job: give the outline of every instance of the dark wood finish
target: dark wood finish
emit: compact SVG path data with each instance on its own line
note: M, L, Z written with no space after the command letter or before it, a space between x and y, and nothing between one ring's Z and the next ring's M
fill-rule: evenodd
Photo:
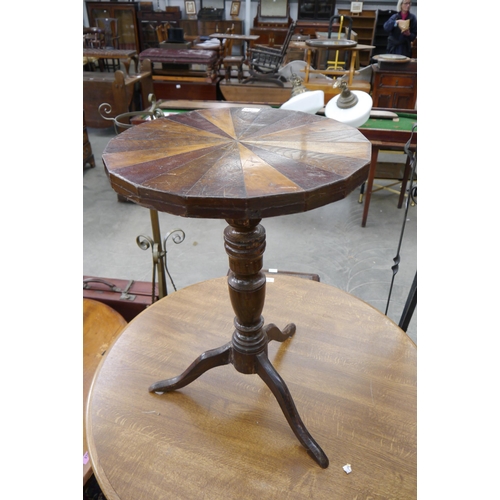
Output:
M111 105L111 112L110 117L115 117L120 114L131 111L135 106L135 102L138 98L143 103L149 104L148 95L153 92L153 88L151 70L151 64L149 60L145 60L141 64L140 72L131 76L127 76L123 71L119 70L114 73L83 72L83 102L86 122L89 127L100 128L105 128L113 125L111 122L104 119L99 112L99 106L104 103ZM136 83L140 88L140 97L135 91Z
M122 315L126 321L130 321L143 311L155 301L160 298L159 291L159 284L156 284L154 291L151 282L129 280L101 277L83 276L83 295L84 299L89 299L101 302L112 308Z
M338 9L338 14L341 15L352 17L353 21L353 30L357 35L357 39L360 44L370 45L374 45L375 30L377 21L377 10L365 10L364 8L361 14L351 13L349 9ZM368 52L360 53L359 58L359 62L361 66L368 66L370 63L372 51Z
M298 0L297 20L310 20L315 21L320 20L324 20L328 21L334 14L335 10L336 0Z
M252 81L269 81L283 87L286 80L279 72L283 64L291 40L296 26L293 22L289 27L285 38L280 48L268 47L261 45L254 46L249 49L248 58L248 65L249 77L242 82L245 83Z
M83 168L87 165L91 167L95 167L95 161L88 135L87 127L85 117L85 113L83 110Z
M85 422L85 417L88 397L93 378L99 364L109 349L114 340L128 323L117 311L100 302L83 298L83 423L83 484L85 484L92 475L92 469L90 459L88 455L88 447Z
M138 28L140 44L140 52L149 48L158 48L159 42L156 33L156 28L167 23L174 27L178 27L182 14L179 7L176 8L179 10L163 11L153 11L139 10L137 13Z
M146 207L188 217L251 219L302 212L342 199L366 179L369 165L371 145L358 130L327 118L284 110L264 108L227 108L214 110L203 110L167 117L126 131L110 141L102 156L113 189L135 202Z
M372 65L373 72L372 75L372 98L374 107L395 108L410 110L414 109L416 105L417 95L417 64L415 63L406 65L392 64L392 69L380 69L377 64Z
M233 34L244 34L244 28L243 21L239 20L194 20L184 19L179 21L179 25L184 31L184 36L186 40L195 40L202 36L208 36L214 33L225 33L234 26ZM239 45L240 41L235 41L235 45Z
M186 386L210 369L231 363L238 373L249 374L256 373L266 383L278 402L293 432L314 460L324 469L330 461L302 422L287 386L269 361L267 346L270 340L282 342L294 334L295 326L291 323L281 330L271 323L265 326L261 315L265 299L265 274L261 272L265 245L265 230L260 224L260 218L309 210L343 198L365 179L370 155L370 144L357 130L323 117L285 110L250 108L228 108L215 110L207 109L169 117L129 129L110 142L103 153L103 161L113 188L120 194L148 208L193 217L225 218L228 224L223 236L230 269L228 280L231 303L235 314L233 338L222 346L203 353L181 374L173 378L158 381L150 387L150 392L170 392Z
M288 15L284 18L277 18L270 20L269 18L263 17L260 14L261 5L259 0L256 17L254 19L253 26L250 31L250 34L259 36L258 43L254 42L251 42L250 47L254 47L256 45L266 45L271 47L283 45L288 34L289 26L293 23L293 19ZM287 10L289 13L289 4L287 4Z
M271 500L314 498L318 499L385 498L416 500L417 454L416 428L417 390L416 345L393 322L374 308L339 289L314 281L278 275L267 287L267 297L263 315L280 327L291 320L298 326L295 335L284 343L270 342L269 358L293 390L297 406L331 458L330 468L323 470L314 466L302 448L295 442L276 402L259 377L235 373L227 367L209 371L183 390L163 395L149 394L147 387L161 375L177 375L197 354L199 349L222 344L233 327L233 317L227 306L227 285L224 277L182 289L160 301L130 323L111 349L99 370L91 393L87 423L91 456L96 476L107 500L162 500L168 498L265 498ZM341 467L351 463L353 472L347 475Z
M130 65L133 60L134 62L134 68L137 73L139 66L139 60L137 52L134 50L115 50L105 49L83 48L83 57L99 59L116 59L121 60L125 68L127 76L130 74Z
M90 26L97 26L97 18L117 18L118 32L114 35L118 36L117 44L116 48L126 50L135 50L139 52L141 49L137 18L137 14L139 6L139 2L123 2L108 1L104 2L86 2L86 5Z

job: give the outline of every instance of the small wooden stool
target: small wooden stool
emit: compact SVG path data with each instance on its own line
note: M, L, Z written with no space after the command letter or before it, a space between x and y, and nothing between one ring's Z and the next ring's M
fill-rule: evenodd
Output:
M229 81L231 77L231 73L232 67L237 67L237 77L239 82L241 82L243 78L243 68L244 56L234 56L230 55L232 56L227 56L223 58L223 64L225 71L225 81Z

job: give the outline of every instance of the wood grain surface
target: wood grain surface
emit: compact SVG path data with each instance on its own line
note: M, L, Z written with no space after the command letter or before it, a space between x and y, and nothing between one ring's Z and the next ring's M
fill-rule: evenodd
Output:
M199 110L170 116L131 128L110 141L103 153L103 161L112 186L118 193L145 207L188 217L252 219L306 211L342 199L367 178L371 149L371 143L356 129L324 117L293 111L268 108L227 108Z
M88 397L92 381L98 366L114 340L127 324L127 321L116 311L105 304L95 300L83 298L83 398L84 420L86 411ZM85 484L92 474L91 463L84 458L83 471L83 483ZM88 449L85 426L84 422L83 445L83 455L88 454Z
M269 343L269 358L287 384L304 422L330 458L330 466L323 470L311 460L290 429L274 396L257 376L238 373L231 365L214 368L183 389L161 395L149 393L148 386L157 380L178 375L203 351L221 346L230 340L233 329L233 314L228 297L226 278L219 278L190 286L167 296L136 317L118 338L100 366L91 390L87 419L87 433L94 472L107 500L206 499L378 499L416 499L416 345L392 321L371 306L348 294L326 284L278 274L267 286L267 296L263 313L266 324L273 322L281 328L290 322L297 324L297 333L283 344ZM342 469L347 463L353 471L349 475Z

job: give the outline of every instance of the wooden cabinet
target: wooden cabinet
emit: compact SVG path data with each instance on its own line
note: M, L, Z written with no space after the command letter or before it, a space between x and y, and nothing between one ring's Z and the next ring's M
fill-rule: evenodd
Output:
M159 25L168 23L173 27L177 27L182 15L180 9L178 10L173 10L168 12L164 11L158 12L153 11L139 10L137 14L138 27L140 43L140 52L149 48L155 48L159 47L158 38L156 32L156 27Z
M373 107L408 109L415 109L417 94L417 68L416 63L409 63L407 67L403 69L380 69L377 65L373 65L372 90Z
M192 37L201 36L207 36L213 33L225 33L227 29L234 25L234 34L243 34L243 21L239 20L195 20L183 19L178 22L179 27L184 29L184 36Z
M357 40L359 44L370 45L374 45L375 29L377 21L377 10L363 10L363 12L359 14L355 13L351 13L349 9L338 9L338 14L351 17L353 20L353 24L352 29L357 33ZM371 59L371 51L359 51L359 61L361 66L369 66Z
M336 2L335 0L299 0L298 5L297 20L324 20L328 21L334 14Z
M117 19L116 33L113 33L113 37L118 37L117 44L117 49L135 50L140 53L140 44L137 20L138 2L118 2L109 1L105 2L86 2L86 6L90 25L92 27L98 26L97 21L98 18L108 18Z
M261 26L257 27L251 28L250 33L252 35L259 35L259 40L250 42L250 46L259 45L266 45L272 47L276 45L278 46L282 45L285 41L286 36L288 32L288 28L278 27Z

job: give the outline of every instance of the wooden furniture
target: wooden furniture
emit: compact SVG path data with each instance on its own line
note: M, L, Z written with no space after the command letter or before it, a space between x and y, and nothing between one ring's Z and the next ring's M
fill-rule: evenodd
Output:
M83 48L99 49L103 49L105 46L104 32L100 28L92 27L88 28L84 27L83 30Z
M367 498L416 500L417 496L417 386L416 345L390 319L360 300L332 286L300 278L278 275L268 283L264 315L281 327L291 320L298 326L295 335L284 343L269 343L269 358L289 384L299 410L307 414L309 426L318 437L332 462L327 470L315 467L299 445L295 443L278 407L259 377L239 374L225 367L209 371L183 390L163 396L148 393L147 386L165 373L175 375L198 353L197 348L208 348L226 341L226 332L233 327L233 318L227 307L227 287L225 277L207 281L180 290L154 305L128 325L111 349L99 369L91 393L86 424L94 472L107 500L160 500L171 498L218 500L222 497L272 500L312 498L316 500ZM342 467L349 463L353 472L347 475Z
M349 68L343 69L311 69L311 63L313 56L313 51L317 48L328 48L333 49L337 47L335 44L335 40L317 40L306 40L306 45L308 46L307 59L307 65L304 71L305 75L304 82L305 84L309 83L309 75L315 73L320 73L326 75L340 76L347 75L348 77L348 85L352 90L352 85L356 71L356 62L358 58L358 54L372 50L374 46L370 45L357 44L353 46L342 46L342 51L351 52Z
M417 134L416 130L412 133L413 127L417 120L417 115L416 110L373 108L373 111L394 111L398 116L398 121L383 119L374 119L370 118L359 130L372 144L372 154L369 172L364 195L364 203L362 221L362 227L366 226L374 180L376 175L378 156L380 150L404 152L404 147L411 137L411 149L415 150L417 142ZM398 204L398 208L401 208L403 202L406 189L406 185L410 171L410 161L407 157Z
M113 18L117 20L116 32L114 36L118 37L117 44L115 48L120 49L135 50L139 52L141 48L140 44L137 19L137 15L139 2L129 2L107 1L105 2L85 2L87 10L90 26L98 26L98 19L103 18Z
M358 43L366 45L374 45L375 28L377 21L377 10L363 10L361 14L353 13L348 9L338 9L338 14L352 17L353 21L352 29L356 32ZM359 62L361 66L367 66L370 64L371 54L371 49L370 51L364 52L359 55Z
M242 82L245 83L252 81L261 80L274 83L283 87L282 75L278 74L283 63L291 40L295 29L295 23L291 23L286 36L280 48L268 47L261 45L257 45L249 49L248 56L248 63L249 77Z
M260 0L257 9L257 13L254 19L253 26L250 31L250 34L259 36L259 45L267 45L271 47L283 45L289 33L289 26L293 23L293 19L289 15L289 0ZM252 42L251 47L255 46Z
M182 19L179 23L179 27L183 29L185 39L192 41L196 40L200 37L209 37L210 34L217 33L226 33L228 28L232 28L234 24L233 34L244 34L244 30L243 21L239 20L198 20ZM237 41L234 45L238 45Z
M83 57L95 59L99 61L109 59L116 59L122 61L126 71L127 76L130 75L130 65L133 60L134 63L134 67L136 74L139 67L139 60L137 52L134 50L111 50L103 48L101 49L83 48Z
M151 48L139 53L140 61L149 60L154 63L162 63L162 69L155 69L153 72L153 81L158 81L162 80L175 81L205 82L210 83L214 82L217 76L217 71L218 57L216 52L208 50ZM197 68L201 66L201 70Z
M128 323L125 320L120 314L110 307L100 302L89 299L83 299L83 419L84 423L83 428L83 484L85 484L92 475L92 469L88 453L88 446L86 433L85 418L88 397L93 378L99 364L109 349L114 340Z
M247 44L260 38L256 35L230 34L214 33L209 35L212 38L218 39L220 42L223 50L222 59L222 66L224 70L224 77L227 82L231 77L231 69L236 66L237 78L240 83L243 79L243 65L247 58ZM232 50L234 42L241 42L240 55L233 55L233 50ZM226 46L222 46L224 42Z
M336 0L298 0L297 21L301 20L305 20L320 21L318 20L328 21L334 14L335 10Z
M262 218L306 211L342 199L365 179L368 171L371 145L357 130L323 117L279 109L239 108L208 109L170 116L134 127L109 142L102 156L106 171L113 189L130 200L147 208L187 217L222 218L229 224L224 232L224 245L229 258L228 289L235 316L233 337L227 344L200 355L181 375L151 384L149 392L169 392L182 388L212 368L231 363L238 372L245 374L257 373L268 386L276 398L293 432L317 463L323 468L328 466L328 459L302 422L285 383L267 359L267 345L270 340L281 342L294 334L295 326L291 323L281 330L271 323L265 326L261 315L265 299L265 275L261 272L265 245L265 231L260 222Z
M137 11L137 18L140 47L140 51L146 50L148 48L158 48L159 44L156 34L156 29L161 26L170 25L173 27L177 27L182 15L180 7L167 7L165 11L149 11L141 9Z
M149 94L153 93L153 87L151 65L150 61L146 60L141 62L140 71L132 75L127 75L119 69L114 73L83 72L83 102L86 122L89 127L100 128L110 127L110 122L104 119L99 111L99 107L104 103L108 103L107 112L114 116L131 111L137 104L137 99L147 104ZM136 83L140 89L136 92Z
M372 65L372 91L373 106L376 107L406 109L407 110L415 109L417 97L417 62L416 61L405 64L394 63L382 69L376 64Z
M89 165L91 168L95 167L95 161L88 135L86 122L85 117L85 113L83 110L83 167Z

